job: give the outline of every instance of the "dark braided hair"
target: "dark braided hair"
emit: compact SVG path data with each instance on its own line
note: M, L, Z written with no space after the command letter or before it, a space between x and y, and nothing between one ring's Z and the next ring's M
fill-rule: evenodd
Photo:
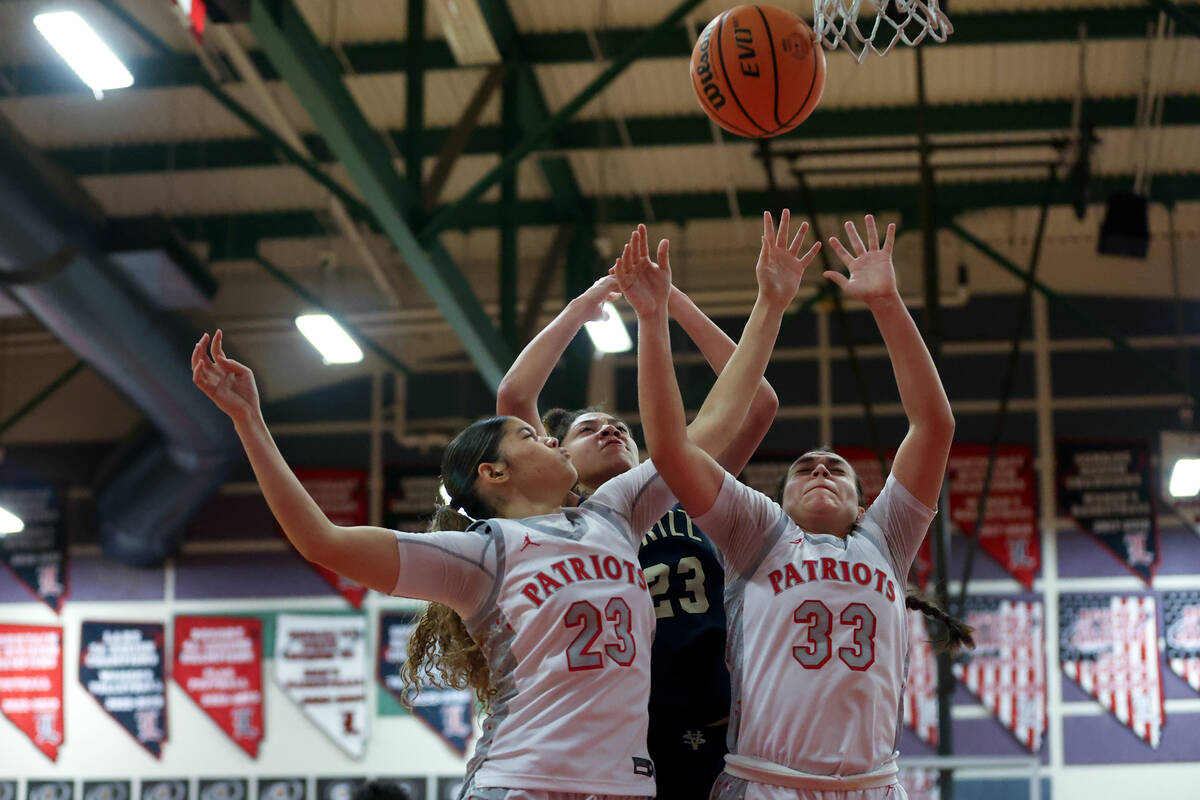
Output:
M586 413L605 412L601 406L592 406L586 408L571 410L560 408L553 408L544 413L541 420L547 435L557 439L561 443L578 417Z
M918 593L909 593L904 600L907 608L918 611L941 624L936 626L940 632L935 635L931 635L930 642L936 652L944 652L955 653L964 646L974 650L975 644L973 636L974 628L950 614Z

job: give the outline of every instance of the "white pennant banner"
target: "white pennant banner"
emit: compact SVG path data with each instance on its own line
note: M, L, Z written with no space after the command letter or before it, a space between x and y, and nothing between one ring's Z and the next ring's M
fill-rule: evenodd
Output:
M367 630L365 617L358 615L309 615L281 614L276 617L275 650L275 680L285 693L319 728L353 758L362 758L368 737L368 718L366 696L367 668Z

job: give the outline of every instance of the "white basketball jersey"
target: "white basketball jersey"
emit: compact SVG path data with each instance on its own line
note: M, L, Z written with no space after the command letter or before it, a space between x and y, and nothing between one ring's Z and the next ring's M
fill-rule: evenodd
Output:
M814 774L849 775L876 769L895 755L900 733L902 698L907 669L907 632L905 610L905 576L933 514L892 478L851 535L846 538L803 532L772 500L727 476L714 508L696 520L726 553L726 608L728 620L728 652L733 692L729 750Z
M654 769L646 748L651 646L656 619L636 553L642 534L676 502L649 462L606 483L578 508L566 508L559 514L517 520L493 519L478 523L467 533L425 535L426 544L445 540L431 549L445 553L445 544L464 535L487 544L481 549L460 548L453 560L474 560L468 570L487 575L485 592L462 613L469 631L486 655L498 692L468 768L468 785L651 797L655 794ZM472 579L469 594L481 584ZM421 548L409 548L419 557Z

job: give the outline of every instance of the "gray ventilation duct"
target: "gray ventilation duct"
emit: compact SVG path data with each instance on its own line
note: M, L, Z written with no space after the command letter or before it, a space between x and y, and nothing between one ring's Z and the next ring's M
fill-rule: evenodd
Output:
M0 117L0 284L49 330L142 411L154 431L124 452L95 490L99 538L106 556L134 565L155 565L176 551L189 520L219 487L237 449L230 421L192 384L188 360L200 332L191 330L182 318L151 300L109 257L110 229L101 211L76 181L27 143L9 123Z

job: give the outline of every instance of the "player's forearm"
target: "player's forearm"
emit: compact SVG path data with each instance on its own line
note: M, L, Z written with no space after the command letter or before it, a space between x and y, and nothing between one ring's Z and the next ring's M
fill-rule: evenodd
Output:
M870 308L883 339L892 365L902 405L911 426L944 433L947 440L952 436L954 425L953 413L936 367L915 323L900 297L897 293L892 297L870 303Z
M535 427L539 432L543 432L538 414L537 399L559 359L588 318L589 310L578 298L568 303L552 322L530 341L518 356L502 380L497 392L496 414L517 416Z
M287 538L306 559L320 563L336 538L337 528L328 519L301 484L285 461L261 416L235 422L235 429L243 445L264 497Z
M652 316L639 317L638 342L638 374L639 408L644 438L651 457L656 463L683 448L687 443L686 417L671 356L668 317L666 312Z

